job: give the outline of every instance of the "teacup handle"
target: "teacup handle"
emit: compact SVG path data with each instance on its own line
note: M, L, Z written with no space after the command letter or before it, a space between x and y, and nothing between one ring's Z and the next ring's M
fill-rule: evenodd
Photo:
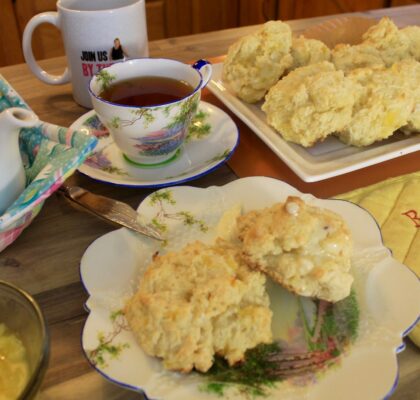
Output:
M212 66L210 62L206 60L202 59L200 59L193 64L192 67L198 71L199 71L202 77L202 80L200 88L204 88L206 86L210 79L212 75Z
M32 48L32 38L33 32L37 26L43 23L48 23L54 25L60 30L58 14L57 12L46 12L34 16L28 23L25 28L22 41L24 57L26 62L31 70L37 78L46 83L54 85L64 84L70 82L70 73L67 67L62 75L52 75L48 73L39 66L35 59Z

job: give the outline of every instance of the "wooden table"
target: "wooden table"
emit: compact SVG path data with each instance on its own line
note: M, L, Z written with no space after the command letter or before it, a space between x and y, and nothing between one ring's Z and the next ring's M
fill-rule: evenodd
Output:
M80 348L80 333L87 315L83 305L87 297L79 278L79 263L82 255L91 242L113 228L95 218L72 209L54 194L46 202L40 214L26 231L8 248L0 254L0 278L13 282L34 294L44 311L47 318L51 336L51 355L49 367L44 381L41 399L61 400L86 399L134 399L143 397L111 384L91 369ZM25 64L0 68L0 72L26 100L42 120L66 126L87 111L73 102L70 85L58 86L48 86L35 79ZM150 52L152 56L165 56L187 61L205 57L213 57L225 54L229 45L243 35L254 31L256 27L245 27L216 32L150 42ZM383 179L384 169L389 176L396 175L420 169L420 160L418 151L415 155L400 158L397 163L386 163L356 172L352 176L351 182L345 179L338 186L327 180L309 185L304 183L281 162L277 172L282 178L300 189L319 195L330 196L361 185ZM407 349L398 356L400 367L399 385L391 398L395 399L412 400L420 398L420 351L407 339ZM70 183L79 185L95 192L125 201L135 207L151 190L120 188L94 181L76 172L70 179ZM420 23L420 5L353 14L378 18L387 14L400 26ZM239 162L237 155L229 163L208 175L191 183L196 186L222 185L241 176L234 173ZM63 57L43 61L42 65L50 72L60 73L66 64ZM297 33L327 18L290 21L293 32ZM205 100L217 102L208 92ZM240 123L241 131L247 129ZM243 150L239 146L237 154Z

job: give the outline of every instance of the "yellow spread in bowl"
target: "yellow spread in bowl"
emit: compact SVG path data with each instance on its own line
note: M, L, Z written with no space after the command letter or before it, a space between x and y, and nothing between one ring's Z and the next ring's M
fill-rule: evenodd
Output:
M23 390L29 378L29 366L25 347L19 338L8 329L5 324L0 323L0 400L16 400Z

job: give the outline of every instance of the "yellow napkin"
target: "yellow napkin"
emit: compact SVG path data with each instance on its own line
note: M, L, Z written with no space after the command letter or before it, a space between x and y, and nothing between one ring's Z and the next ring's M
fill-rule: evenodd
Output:
M337 196L336 198L348 200L361 206L369 211L376 220L381 228L383 239L386 246L391 249L395 258L407 266L420 277L420 172L410 174L401 176L394 178L366 187L362 188ZM420 347L420 322L409 335L413 342Z

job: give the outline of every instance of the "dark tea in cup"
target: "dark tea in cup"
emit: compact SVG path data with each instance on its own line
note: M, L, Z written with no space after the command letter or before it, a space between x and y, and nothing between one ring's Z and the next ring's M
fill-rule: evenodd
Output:
M100 93L99 97L107 101L123 105L132 106L155 106L178 101L190 95L195 90L190 84L182 80L159 76L143 76L121 81L112 84Z

